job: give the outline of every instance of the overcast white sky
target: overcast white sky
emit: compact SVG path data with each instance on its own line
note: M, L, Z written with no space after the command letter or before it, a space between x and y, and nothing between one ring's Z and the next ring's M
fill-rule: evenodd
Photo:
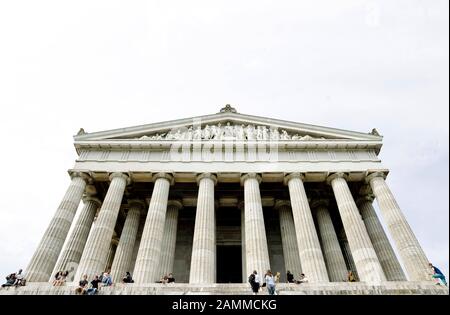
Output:
M228 102L243 113L366 132L376 127L385 139L380 156L391 172L387 181L429 258L448 275L449 247L449 123L448 119L449 83L448 0L365 1L361 0L335 1L110 1L0 1L0 119L2 179L0 185L0 277L26 266L69 184L67 170L73 166L76 156L72 137L81 126L90 132L214 113Z

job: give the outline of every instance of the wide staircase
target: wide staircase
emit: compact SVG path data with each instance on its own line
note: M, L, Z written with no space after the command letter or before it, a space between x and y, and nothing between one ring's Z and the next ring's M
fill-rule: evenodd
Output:
M276 289L278 295L448 295L449 291L447 287L436 284L430 281L424 282L408 282L387 282L380 284L368 284L360 282L346 283L300 284L291 284L281 283L277 285ZM115 284L109 287L102 287L97 294L104 295L250 295L252 294L249 284L223 284L197 285L181 283L173 284ZM68 283L59 287L54 287L49 283L29 283L23 287L12 287L0 288L0 295L74 295L77 283ZM267 291L264 287L260 295L267 295Z

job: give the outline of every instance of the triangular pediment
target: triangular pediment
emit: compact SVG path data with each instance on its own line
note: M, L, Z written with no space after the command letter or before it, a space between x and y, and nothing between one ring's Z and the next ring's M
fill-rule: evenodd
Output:
M97 132L87 133L82 130L74 137L75 141L137 140L150 141L202 140L200 141L217 140L225 141L230 140L255 141L262 140L271 141L275 140L296 141L317 141L336 140L379 141L383 138L374 131L370 133L364 133L294 122L270 118L249 115L237 113L233 108L227 106L217 114L194 117L163 122L110 130Z

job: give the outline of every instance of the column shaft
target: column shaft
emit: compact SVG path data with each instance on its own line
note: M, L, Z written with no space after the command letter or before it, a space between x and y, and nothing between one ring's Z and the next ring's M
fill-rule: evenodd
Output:
M72 174L72 179L70 184L52 219L43 236L26 270L26 277L28 282L43 282L48 281L54 268L68 233L81 199L86 186L86 175L81 173Z
M66 245L63 250L57 262L53 272L54 274L59 271L69 270L71 272L70 276L74 276L81 258L96 213L101 204L101 203L97 198L87 197L83 199L85 203L81 211ZM49 280L50 282L54 279L53 274Z
M372 205L372 201L368 200L364 200L359 203L359 208L369 236L382 267L388 281L406 281L406 277L392 247L384 230Z
M246 174L242 180L244 185L245 229L246 268L246 274L249 275L255 270L262 276L270 269L270 264L265 226L261 198L259 184L260 178L255 174Z
M378 283L376 282L387 281L365 227L346 181L341 174L333 174L330 178L333 191L335 196L342 221L348 240L359 277L361 281Z
M351 253L351 250L347 239L345 238L346 239L341 239L341 245L342 251L345 257L348 269L349 270L351 270L356 279L359 281L359 276L356 267L353 257Z
M326 266L315 227L308 201L304 187L301 174L290 174L286 179L288 185L296 234L302 270L308 278L310 282L328 282L329 278L327 272Z
M198 177L199 187L193 243L190 272L189 283L193 283L210 284L215 282L215 273L216 269L215 260L215 228L215 211L214 196L215 176L210 174L203 174Z
M114 257L111 268L111 276L114 282L119 282L124 277L126 272L130 272L130 266L132 258L132 254L134 246L139 225L140 217L143 205L139 203L132 203L127 213L123 229L122 230L117 248Z
M155 182L149 207L137 257L134 272L135 283L152 283L159 279L161 275L158 274L160 267L159 265L161 249L168 199L170 185L173 179L171 175L160 173L155 176Z
M315 210L317 222L321 240L329 277L331 282L339 282L346 281L347 277L347 269L344 257L340 247L338 239L328 210L326 206L320 205Z
M294 222L292 214L292 209L288 203L283 203L277 202L275 206L279 213L280 228L282 245L286 272L289 271L296 277L299 277L302 272L299 252L297 242Z
M90 280L93 276L98 275L102 272L107 262L107 257L115 227L121 204L128 178L125 174L119 173L114 173L110 176L111 182L99 213L92 230L89 236L78 267L75 279L77 282L83 275L87 275Z
M170 200L168 206L166 215L164 233L162 243L161 259L160 264L161 268L159 273L162 275L165 274L173 273L174 260L175 254L177 234L178 216L179 210L182 206L181 202Z
M245 209L243 204L241 207L241 245L242 269L242 273L243 283L247 283L248 279L246 264L246 256L245 237Z
M380 208L384 220L396 244L398 251L410 280L415 281L430 280L428 260L425 254L413 232L383 177L375 175L371 177L369 175L369 182Z
M106 270L111 270L111 269L116 252L117 246L117 242L116 244L117 239L113 237L113 239L112 239L109 247L107 256L103 270L108 271Z

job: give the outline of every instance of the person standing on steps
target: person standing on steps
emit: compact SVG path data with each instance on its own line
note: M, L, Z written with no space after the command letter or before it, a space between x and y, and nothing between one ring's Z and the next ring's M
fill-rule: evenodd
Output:
M265 281L269 295L274 295L275 293L275 280L273 275L271 271L269 270L267 270L265 277Z

